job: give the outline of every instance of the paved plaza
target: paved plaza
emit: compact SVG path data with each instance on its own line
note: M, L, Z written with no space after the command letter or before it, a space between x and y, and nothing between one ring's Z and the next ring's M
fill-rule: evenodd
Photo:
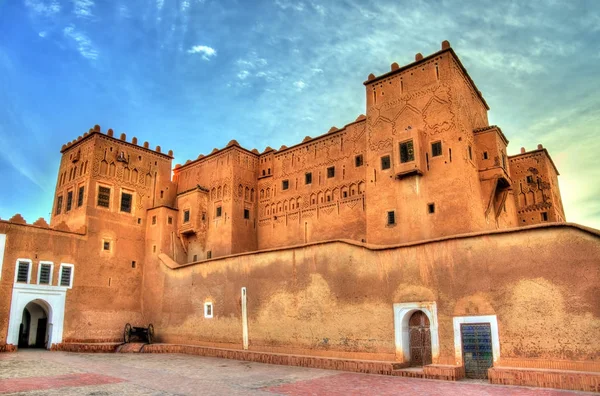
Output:
M534 396L565 395L586 395L586 392L572 392L538 388L512 387L462 381L458 383L397 377L351 373L336 371L272 365L250 362L176 354L85 354L36 350L26 350L15 353L0 353L0 394L55 395L231 395L395 395L403 394L436 395L530 395Z

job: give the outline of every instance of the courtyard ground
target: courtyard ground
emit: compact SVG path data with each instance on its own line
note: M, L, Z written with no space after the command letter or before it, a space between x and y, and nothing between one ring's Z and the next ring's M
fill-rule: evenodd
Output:
M15 353L0 353L0 394L53 395L236 395L414 395L527 395L538 396L589 395L589 393L564 391L549 389L492 385L482 382L450 382L354 373L297 367L271 365L259 363L177 354L89 354L45 351L41 350L25 350Z

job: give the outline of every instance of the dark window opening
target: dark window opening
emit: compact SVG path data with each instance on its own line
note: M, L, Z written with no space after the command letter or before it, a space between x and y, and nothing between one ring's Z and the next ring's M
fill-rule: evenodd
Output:
M121 197L121 203L120 208L121 212L131 213L132 205L132 194L122 192Z
M400 157L401 163L404 163L414 161L414 147L413 140L411 140L406 142L400 143Z
M271 172L271 168L268 168L267 172L270 176Z
M384 170L389 169L391 166L390 156L388 155L386 156L381 157L381 169Z
M357 155L355 158L355 166L358 167L362 166L363 164L363 155Z
M80 186L78 192L78 199L77 206L80 207L83 205L84 195L84 186Z
M483 153L483 159L486 160L488 159L488 152L486 151L484 152Z
M154 254L155 252L156 254L156 245L153 245L152 249Z
M60 214L62 209L62 205L63 197L61 196L60 195L57 199L56 209L55 214L58 215Z
M131 266L132 268L136 268L136 261L132 261Z
M103 250L109 251L110 249L110 242L108 241L104 241L103 244Z
M528 177L527 175L527 183L533 183L533 178L530 174Z
M212 257L212 253L211 251L207 251L206 255L207 257L207 259L211 259Z
M72 268L66 266L62 268L60 280L60 286L64 286L68 287L71 286L71 272Z
M428 213L431 214L435 213L435 205L434 203L430 203L426 206L428 206Z
M110 198L110 192L111 194L110 188L100 186L99 189L97 205L103 207L109 208Z
M157 217L156 216L152 216L152 219L151 224L154 225L155 225L157 221Z
M69 191L67 194L66 212L70 211L72 207L73 193L72 191Z
M29 274L29 270L30 264L27 262L19 262L18 266L17 275L17 282L22 282L27 283Z
M170 226L173 222L173 219L170 215L168 218L168 223Z
M248 209L244 209L244 219L249 219L250 217L250 211Z
M197 255L193 255L193 262L196 262L197 260Z
M265 170L263 168L262 172L262 176L265 176L266 174Z
M472 154L472 148L469 144L468 149L468 153L470 161L471 160L473 159Z
M222 207L220 206L219 205L216 209L216 217L221 217L222 215Z
M542 212L541 215L541 220L544 221L548 221L548 213L546 212Z
M388 211L387 214L387 225L394 225L395 223L395 212L393 211Z
M333 178L335 175L335 167L332 166L327 168L327 177L329 178Z
M205 221L206 219L206 212L202 212L201 219L202 217L202 221Z
M139 218L137 220L137 224L141 224L142 220L143 219Z
M436 142L432 143L432 157L434 157L442 155L442 145L441 141ZM469 148L470 150L470 145Z
M42 264L41 263L39 284L46 284L46 285L50 284L50 280L51 270L52 266L49 264Z
M311 174L310 172L305 174L305 184L311 184L312 182L312 172Z
M348 197L348 193L349 192L345 191L343 193L343 198L347 198Z
M183 214L183 223L186 223L190 221L190 210L188 209L189 210L185 210Z
M162 189L160 192L160 198L162 199L164 196L164 192Z
M283 180L282 183L282 190L288 190L289 186L289 180Z

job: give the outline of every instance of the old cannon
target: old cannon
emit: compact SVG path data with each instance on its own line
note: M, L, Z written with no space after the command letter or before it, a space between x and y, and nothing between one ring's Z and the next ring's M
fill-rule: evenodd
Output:
M154 328L152 324L149 324L148 327L132 327L128 322L124 329L124 343L129 343L132 336L137 337L141 340L147 340L147 344L151 344L154 338Z

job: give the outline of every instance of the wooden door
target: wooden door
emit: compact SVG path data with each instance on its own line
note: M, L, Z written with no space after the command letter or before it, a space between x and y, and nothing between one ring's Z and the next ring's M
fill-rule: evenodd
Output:
M424 312L420 311L416 311L412 315L409 320L410 348L410 366L424 366L432 363L431 346L431 342L430 323L428 318Z

